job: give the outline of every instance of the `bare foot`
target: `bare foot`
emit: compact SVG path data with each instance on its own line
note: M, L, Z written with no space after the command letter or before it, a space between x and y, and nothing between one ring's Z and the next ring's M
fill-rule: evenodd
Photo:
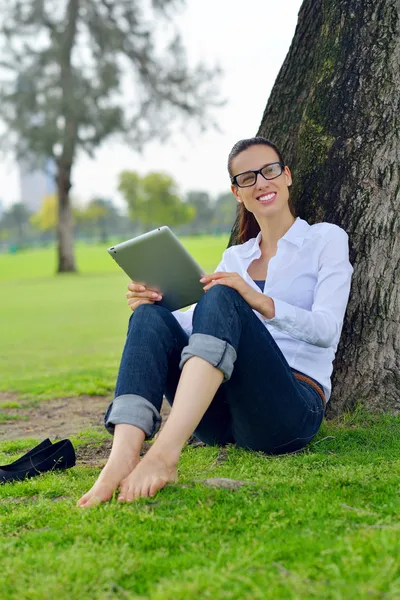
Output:
M152 497L168 483L177 481L177 472L176 468L177 460L168 460L163 456L150 450L147 454L126 478L121 481L120 490L118 501L123 502L130 502L140 497Z
M126 424L116 424L114 434L112 449L106 465L92 488L78 500L77 507L89 508L103 502L110 500L114 492L119 486L122 480L128 476L138 463L140 459L140 452L145 436L144 431L134 425Z
M111 458L101 472L97 480L91 489L78 500L77 505L78 507L89 508L111 499L115 490L118 488L121 482L135 467L139 461L139 457L133 460L117 461Z

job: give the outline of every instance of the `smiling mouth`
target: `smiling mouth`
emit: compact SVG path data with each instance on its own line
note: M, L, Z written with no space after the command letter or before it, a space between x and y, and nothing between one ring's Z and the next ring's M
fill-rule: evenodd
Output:
M265 194L257 198L258 203L267 204L271 202L275 199L276 195L276 192L272 192L274 193Z

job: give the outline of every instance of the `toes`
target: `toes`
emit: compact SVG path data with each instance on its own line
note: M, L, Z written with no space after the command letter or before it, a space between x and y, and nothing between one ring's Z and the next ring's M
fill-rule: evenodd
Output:
M126 500L127 502L131 502L135 501L139 498L144 496L144 486L140 487L139 483L135 483L137 484L132 484L128 491L126 495Z
M140 497L140 489L136 486L131 488L130 488L127 495L127 502L132 502L136 500Z
M122 502L126 501L126 498L129 487L129 485L126 479L125 479L121 482L120 487L120 492L117 499L118 501Z
M86 504L90 498L91 493L90 491L85 494L77 501L76 506L82 506Z
M98 505L103 501L97 496L92 496L83 506L82 504L82 508L91 508L96 506Z
M132 500L133 488L128 487L130 486L125 486L118 496L117 500L120 502L131 502Z
M77 503L77 507L87 508L98 505L102 502L109 501L113 496L114 488L111 486L100 485L96 485L79 499Z
M147 479L146 481L142 486L139 493L139 497L144 497L144 498L149 496L149 493L150 483Z
M93 506L98 505L101 501L99 497L97 496L91 496L87 494L84 496L79 500L78 501L76 505L78 507L85 508L89 508Z
M156 493L167 485L169 481L176 481L177 477L176 473L171 475L161 474L154 474L142 473L141 468L136 466L135 475L132 474L121 482L119 494L117 498L118 502L125 502L130 503L142 497L143 498L153 497Z
M120 486L120 490L117 499L118 502L127 502L129 497L130 489L129 483L126 479L121 482Z
M160 490L164 488L167 484L169 479L160 477L151 483L149 490L149 496L152 497Z
M151 497L155 496L155 495L160 488L154 483L151 484L149 491L149 497Z

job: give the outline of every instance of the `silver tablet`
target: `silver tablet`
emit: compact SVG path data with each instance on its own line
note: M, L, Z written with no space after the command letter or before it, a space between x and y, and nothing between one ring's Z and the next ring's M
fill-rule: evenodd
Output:
M107 249L110 255L133 281L160 292L163 296L162 300L155 303L167 308L171 311L185 307L198 301L204 293L203 286L199 280L205 273L173 233L166 225Z

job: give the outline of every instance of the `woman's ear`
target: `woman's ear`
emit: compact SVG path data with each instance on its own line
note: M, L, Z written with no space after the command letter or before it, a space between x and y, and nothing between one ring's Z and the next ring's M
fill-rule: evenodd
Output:
M285 166L284 171L287 183L287 185L289 188L292 184L292 177L291 172L289 168L290 167Z
M231 190L235 197L237 201L237 202L241 203L242 201L239 196L238 191L238 187L232 184L231 186Z

